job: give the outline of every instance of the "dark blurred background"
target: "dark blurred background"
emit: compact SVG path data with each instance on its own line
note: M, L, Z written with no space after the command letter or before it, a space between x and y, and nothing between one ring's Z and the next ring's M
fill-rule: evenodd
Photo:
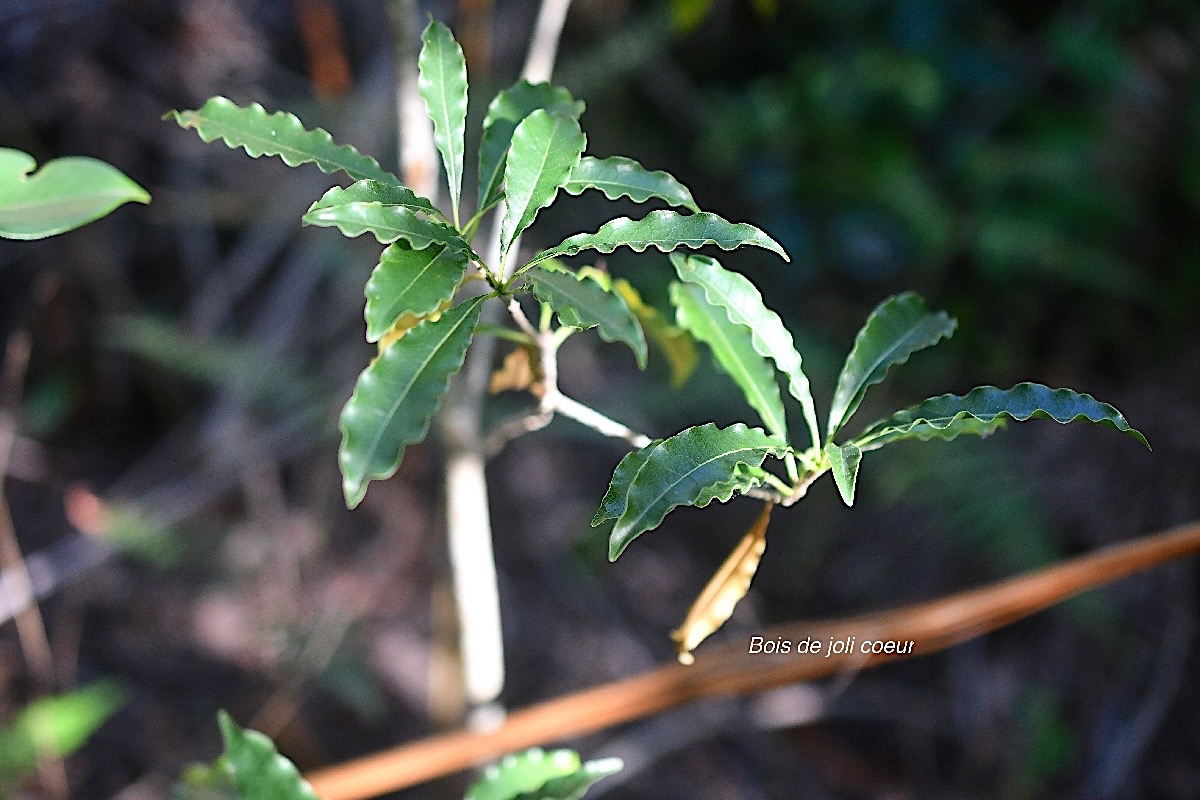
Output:
M207 144L159 117L217 94L288 111L395 166L392 47L384 0L0 0L0 144L48 158L87 154L112 162L152 192L154 200L57 239L0 245L0 334L31 339L6 493L42 602L59 691L115 677L126 701L64 768L72 797L163 798L184 764L217 754L216 709L270 733L306 769L436 732L459 716L436 440L409 449L396 479L374 485L358 512L344 510L336 467L336 413L372 350L363 340L362 289L379 247L299 225L301 213L331 182L323 174ZM790 250L791 265L752 251L720 256L752 277L795 332L822 409L865 314L889 294L913 288L961 321L953 340L915 358L866 399L864 422L935 393L1027 379L1089 392L1118 406L1155 446L1152 455L1110 430L1032 422L983 441L898 445L866 459L856 508L843 509L830 480L774 521L755 588L717 639L742 642L772 622L837 615L940 595L1200 517L1200 9L1193 2L900 0L575 0L554 77L587 102L589 153L627 155L683 179L703 208L760 225ZM1140 575L953 650L825 684L689 709L573 743L589 757L620 753L632 767L605 785L611 798L1187 798L1200 796L1200 676L1194 561ZM622 450L567 420L511 444L490 466L509 675L502 701L511 708L644 670L673 658L668 633L758 510L750 501L677 513L610 566L603 531L587 526ZM733 385L705 354L679 390L660 351L643 376L625 351L581 334L563 348L563 390L656 437L699 422L752 419ZM473 126L494 92L515 80L538 6L534 0L422 5L454 28L470 59ZM12 623L0 627L0 722L51 687L26 664ZM614 213L601 200L564 197L525 237L530 249L597 226ZM611 255L606 264L665 311L668 260L655 253ZM411 799L461 796L461 777L402 793ZM44 774L26 786L37 797L63 794ZM497 414L524 401L503 395Z

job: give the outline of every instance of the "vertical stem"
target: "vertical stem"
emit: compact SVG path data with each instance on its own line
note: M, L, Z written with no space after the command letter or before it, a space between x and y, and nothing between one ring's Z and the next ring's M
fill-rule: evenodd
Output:
M457 605L459 613L463 680L467 703L474 709L474 723L479 726L492 724L502 711L494 702L504 685L503 642L493 550L482 431L482 414L495 347L495 338L481 335L472 343L463 369L453 380L439 422L447 458L445 478L447 532ZM548 81L569 0L544 0L523 78ZM500 220L504 214L502 205L497 209L485 259L494 267L498 266L500 243ZM485 321L496 322L503 310L494 304L484 309Z

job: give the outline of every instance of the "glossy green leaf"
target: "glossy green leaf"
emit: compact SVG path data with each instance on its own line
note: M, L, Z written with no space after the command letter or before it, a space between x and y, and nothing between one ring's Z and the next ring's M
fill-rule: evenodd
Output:
M692 337L684 330L673 324L656 308L644 302L635 288L624 279L617 279L612 282L614 290L620 293L641 325L649 339L667 360L671 376L670 381L673 389L680 389L692 374L698 362L698 354Z
M103 217L126 202L148 203L151 197L145 190L114 167L99 160L83 157L71 157L51 160L35 173L36 160L20 150L0 148L0 238L27 240L40 239L71 230Z
M422 35L422 47L418 62L419 69L418 88L434 126L434 142L440 154L446 171L451 203L457 221L461 191L465 146L465 128L468 98L467 70L464 54L449 28L437 21L431 20Z
M854 443L863 450L875 449L891 442L906 439L951 439L963 434L985 435L996 428L998 420L1009 419L1023 421L1035 418L1051 419L1062 424L1078 421L1086 421L1106 426L1128 434L1149 448L1146 438L1130 425L1117 409L1090 396L1067 389L1053 389L1036 383L1022 383L1006 390L991 386L980 386L963 396L948 394L931 398L872 425L855 439Z
M579 119L585 108L584 102L574 99L566 89L545 83L532 84L526 81L522 81L496 95L489 107L484 123L484 129L479 152L479 210L489 208L501 200L504 194L503 185L506 158L514 131L522 120L536 109L543 109L551 113Z
M448 244L471 254L469 246L451 226L421 217L409 207L397 205L388 205L378 202L347 202L314 209L305 214L302 220L304 224L325 227L337 227L346 237L355 237L369 232L381 243L387 244L402 239L414 249L421 250L433 244Z
M408 187L371 180L361 180L345 188L336 186L328 190L321 198L311 205L306 213L312 213L352 203L377 203L383 206L399 206L441 217L441 213L435 208L429 200L416 194Z
M218 717L225 748L220 763L232 778L240 800L318 800L317 796L292 762L278 753L271 739L258 731L241 729L223 710Z
M485 768L483 776L469 790L463 800L579 800L590 786L604 777L614 774L624 768L620 759L608 758L582 763L577 753L568 749L546 752L538 747L523 752L506 756L497 763Z
M572 195L578 195L589 189L599 190L610 200L627 197L636 202L643 203L652 198L659 199L673 206L684 207L694 212L700 212L689 190L671 175L663 171L649 171L632 159L621 157L598 158L585 156L573 170L563 190Z
M319 128L309 131L295 115L283 112L268 113L259 103L243 108L224 97L212 97L198 110L168 112L163 119L173 119L183 128L194 129L203 141L208 142L220 138L231 148L242 147L251 157L278 156L289 166L294 167L304 163L313 163L325 173L343 172L355 180L370 179L393 185L401 185L398 178L380 167L377 161L349 146L336 144L329 133Z
M825 446L824 451L830 463L832 473L839 492L844 502L848 507L853 505L857 476L862 454L861 450L853 443L838 445L832 443Z
M586 275L538 268L529 273L531 288L536 297L553 308L564 326L582 329L597 327L601 338L609 342L621 341L629 345L634 352L639 366L644 369L647 355L647 345L640 325L621 296L615 292L606 290L601 282Z
M730 320L750 329L755 350L761 355L773 359L777 368L787 376L789 392L800 404L813 444L819 443L817 418L810 385L802 366L802 360L794 345L792 336L776 313L766 307L758 290L749 280L739 273L724 269L715 259L703 256L673 254L671 260L681 280L702 287L709 303L724 308Z
M687 429L649 448L642 465L628 485L626 506L610 536L610 560L615 560L632 540L644 532L657 527L671 510L680 505L705 505L713 499L727 500L739 489L746 472L737 470L738 463L759 467L767 455L781 456L789 450L784 443L755 428L738 423L723 429L710 423Z
M591 522L593 528L608 520L617 520L624 514L628 499L627 494L629 486L651 453L663 440L657 438L644 447L626 454L615 468L609 487L600 505Z
M445 394L450 378L461 367L485 298L477 297L466 301L442 314L438 320L425 320L381 353L360 375L352 396L342 412L340 424L342 439L339 457L347 506L353 509L360 503L371 480L389 477L399 468L405 446L424 439L431 419Z
M47 757L64 758L81 748L90 736L125 703L125 692L116 682L105 680L74 691L33 701L0 727L0 796L13 784L36 771L40 763Z
M749 405L757 411L769 431L778 438L787 441L787 429L785 413L774 370L765 358L755 350L751 329L732 321L724 308L709 303L701 286L673 282L670 289L671 301L676 308L678 324L710 347L717 362L741 389Z
M573 117L539 109L532 112L521 121L513 134L506 162L504 180L506 204L501 229L502 259L518 235L531 224L539 211L551 203L578 163L586 144L586 137Z
M781 246L761 230L747 223L731 223L714 214L708 213L684 215L668 210L657 210L638 221L623 217L611 220L594 233L582 233L570 237L555 247L538 253L529 263L535 264L548 258L575 255L584 250L596 250L609 254L619 247L628 247L641 253L652 246L663 252L669 252L680 247L695 249L712 244L729 251L745 245L757 246L776 253L786 260L790 260Z
M875 308L858 334L853 348L847 357L838 380L827 425L826 440L830 441L857 409L869 387L882 381L892 366L905 363L913 353L933 345L954 333L956 321L944 312L929 313L922 298L915 293L909 292L888 299Z
M384 336L404 313L419 317L432 313L445 301L450 300L463 279L469 263L466 253L451 245L435 244L421 250L413 250L401 241L386 247L365 288L366 304L367 341L374 342Z

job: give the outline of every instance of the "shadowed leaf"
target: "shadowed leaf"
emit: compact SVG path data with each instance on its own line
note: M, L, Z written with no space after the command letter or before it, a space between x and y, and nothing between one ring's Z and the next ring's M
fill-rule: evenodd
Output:
M860 331L841 371L831 406L825 439L829 442L856 411L869 387L882 381L891 367L906 362L912 354L952 335L957 323L944 312L928 313L923 298L910 292L887 299L873 311Z
M360 503L371 480L389 477L399 468L405 446L424 439L431 419L445 394L450 378L461 366L485 297L475 297L442 314L438 320L423 321L381 353L360 375L353 394L342 412L340 426L343 436L339 456L347 505L352 509Z
M1021 383L1006 391L992 386L980 386L963 396L948 394L931 398L868 427L854 442L861 450L870 450L898 440L939 438L948 440L962 434L985 435L1000 426L1002 419L1025 421L1036 418L1051 419L1062 424L1078 421L1086 421L1106 426L1130 435L1149 448L1149 444L1142 434L1130 426L1117 409L1090 396L1067 389L1053 389L1036 383Z
M755 350L752 341L753 334L748 327L731 321L725 310L708 302L702 287L674 282L670 288L671 301L676 306L678 324L710 347L717 362L741 389L749 405L756 410L770 432L782 440L787 441L787 425L782 400L774 371L768 361Z
M775 312L766 307L758 290L750 281L739 273L724 268L714 259L704 256L672 254L671 260L681 280L702 287L709 303L724 308L731 321L746 326L751 331L754 348L760 355L771 358L779 369L787 376L789 393L800 402L805 421L814 445L819 442L816 412L809 382L803 370L801 357L794 345L791 334Z
M749 486L758 477L747 471L736 469L740 463L759 468L767 455L781 456L789 450L785 444L769 436L761 430L738 423L721 430L709 423L687 429L655 445L648 446L640 467L628 485L626 505L610 536L610 560L615 560L635 537L658 526L670 511L680 505L707 505L713 498L725 502L735 493Z
M413 250L400 241L386 247L365 288L366 304L367 341L378 341L405 313L417 316L426 315L438 309L441 303L452 298L468 267L468 255L452 245L434 244L422 250Z
M563 325L581 329L597 328L602 339L609 342L625 342L634 351L639 367L645 369L647 346L641 327L620 294L607 290L599 281L587 276L564 271L536 269L528 273L534 295L554 309Z

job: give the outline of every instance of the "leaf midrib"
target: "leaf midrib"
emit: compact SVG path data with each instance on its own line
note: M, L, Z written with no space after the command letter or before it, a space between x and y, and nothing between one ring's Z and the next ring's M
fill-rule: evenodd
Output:
M389 409L387 414L383 417L384 423L380 425L367 451L370 456L367 460L368 463L374 460L376 449L383 437L384 432L390 424L400 406L419 377L428 367L430 363L446 344L449 338L465 323L470 313L469 309L463 315L430 351L426 358L422 361L418 369L414 371L411 378L404 387L403 391L398 394L395 401ZM364 466L363 477L366 477L367 468Z
M722 458L744 452L764 451L764 455L772 448L765 446L749 446L726 451L704 461L694 464L689 470L678 477L675 481L670 484L649 503L644 506L646 510L638 514L632 522L636 522L640 525L642 519L646 517L648 511L656 506L664 497L684 480L702 468ZM650 462L651 454L631 483L631 489L641 473ZM624 531L633 530L630 525L621 526L619 519L617 526Z

